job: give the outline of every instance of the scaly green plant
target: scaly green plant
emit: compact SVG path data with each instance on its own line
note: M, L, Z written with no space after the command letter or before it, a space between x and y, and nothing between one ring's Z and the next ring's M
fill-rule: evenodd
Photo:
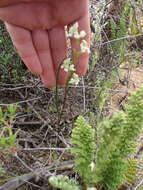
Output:
M123 125L125 122L125 114L122 112L118 112L120 113L115 114L111 120L106 120L100 124L100 126L101 130L98 130L100 134L100 141L98 150L96 156L96 166L95 179L95 183L99 184L99 186L103 186L108 189L116 189L117 185L120 184L124 183L125 179L124 180L124 175L122 175L125 171L124 172L125 167L125 163L124 162L115 150L122 134L123 129Z
M125 111L120 111L113 115L112 119L107 118L98 124L96 132L86 121L82 116L79 116L75 124L75 127L72 132L72 142L73 146L72 151L75 157L75 168L83 180L84 185L84 189L95 189L99 190L103 189L110 190L116 190L123 184L132 180L136 174L136 163L130 160L130 166L129 163L129 155L135 152L136 148L136 140L138 136L141 132L143 128L143 87L142 87L134 93L129 99L128 104L125 105ZM95 145L95 136L98 137L98 143L99 144Z
M134 158L129 158L127 161L127 170L126 179L127 183L132 184L135 182L136 178L136 176L138 168L138 160Z
M75 156L75 170L79 173L87 187L92 185L93 181L92 160L93 162L94 157L94 153L93 151L96 147L94 141L95 135L95 131L86 121L82 116L79 116L77 120L76 119L75 127L72 132L72 144L74 145L72 149L71 150L72 154L73 152Z
M139 135L142 130L143 124L143 87L140 88L140 89L133 93L131 97L129 98L128 102L129 103L125 105L126 121L124 125L123 132L120 140L118 144L118 149L119 149L122 156L124 159L129 153L130 155L133 151L134 152L136 145L136 139L138 135Z
M140 134L143 124L143 87L141 87L137 92L133 93L133 95L129 98L129 102L125 107L125 112L118 112L118 114L116 114L117 119L113 120L111 120L104 124L104 132L101 139L102 139L97 153L96 162L96 167L98 168L96 174L96 178L95 178L97 182L98 183L106 189L114 190L118 189L118 187L127 181L126 177L127 173L127 161L128 155L134 152L135 151L136 143L135 144L137 136ZM113 133L117 130L117 135ZM104 157L107 153L108 157ZM105 150L106 147L108 147L109 148ZM121 122L115 122L117 121L115 120L119 121ZM108 146L108 144L109 140L110 142ZM102 152L104 153L102 157ZM112 125L113 121L114 120L114 125L113 123ZM116 129L118 128L120 131ZM112 129L108 131L108 129ZM105 166L103 169L103 165ZM110 147L111 144L111 149Z

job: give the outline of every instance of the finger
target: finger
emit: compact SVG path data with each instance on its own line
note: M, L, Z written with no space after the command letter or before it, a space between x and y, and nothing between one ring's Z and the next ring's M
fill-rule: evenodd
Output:
M88 67L89 55L88 53L83 53L83 54L79 56L76 60L76 73L81 76L83 76L86 72ZM87 41L88 45L89 48L90 46L90 28L89 15L87 10L87 14L86 14L81 18L77 21L79 25L79 31L85 30L84 31L86 32L86 36L83 39ZM75 38L70 38L72 49L75 51L79 51L80 49L80 44L77 43L77 40L73 39ZM69 26L68 27L68 28L72 26L71 25Z
M42 68L40 64L39 59L37 55L36 51L33 44L30 31L27 30L23 28L21 28L17 26L7 23L5 23L7 30L8 31L11 38L13 42L13 43L17 50L20 56L24 62L25 64L28 68L33 74L40 75L42 72Z
M46 30L34 30L36 31L32 31L32 35L33 41L34 44L42 67L43 73L41 74L41 78L43 82L46 87L51 88L55 86L56 82L55 75L51 53L49 45L49 39L48 34Z
M49 35L50 45L52 57L55 69L55 73L57 74L57 71L59 67L62 62L67 56L67 48L66 37L64 27L58 27L54 28L48 31ZM58 84L61 85L65 85L68 77L68 73L66 72L62 69L61 68L59 73L58 80Z

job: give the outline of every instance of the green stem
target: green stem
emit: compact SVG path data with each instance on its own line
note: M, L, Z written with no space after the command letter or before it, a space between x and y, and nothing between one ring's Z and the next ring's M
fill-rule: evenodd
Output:
M67 98L67 96L69 88L68 89L69 85L69 82L71 79L74 73L75 72L71 72L66 83L64 94L64 97L62 106L60 114L58 120L59 125L60 123L62 118L63 112L64 111Z
M67 99L68 89L69 91L68 85L69 87L69 82L71 79L74 73L73 71L69 73L69 75L68 79L66 83L64 94L64 97L62 105L61 112L59 109L60 105L59 107L59 97L58 88L59 90L58 85L58 83L59 75L61 67L64 62L65 59L64 59L59 66L57 71L56 80L56 85L55 100L56 106L58 117L58 124L60 124L62 118L63 112L65 108L65 104ZM81 53L77 52L72 51L72 54L73 64L76 65L76 59L81 55L79 54Z
M56 111L57 109L58 121L60 116L59 103L59 88L58 83L60 71L61 67L64 62L64 59L60 64L57 71L56 78L56 86L55 97Z

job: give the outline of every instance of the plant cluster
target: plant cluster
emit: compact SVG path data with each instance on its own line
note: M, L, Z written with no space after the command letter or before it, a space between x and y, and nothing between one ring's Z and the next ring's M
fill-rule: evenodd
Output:
M84 187L83 185L82 189L98 190L101 189L112 190L116 190L122 185L126 183L132 183L135 179L137 167L137 163L135 159L130 158L129 156L136 151L136 140L138 136L142 131L143 125L143 87L142 87L130 97L128 102L125 106L125 111L120 111L114 115L110 120L109 117L96 125L97 130L93 129L82 116L79 116L75 124L75 127L72 132L72 141L73 147L71 150L75 157L75 171L79 173L83 181ZM50 183L54 186L61 189L65 190L65 182L66 184L66 188L70 190L71 182L69 178L59 175L61 176L54 176L50 179ZM77 189L81 188L76 184ZM74 186L76 183L74 181Z

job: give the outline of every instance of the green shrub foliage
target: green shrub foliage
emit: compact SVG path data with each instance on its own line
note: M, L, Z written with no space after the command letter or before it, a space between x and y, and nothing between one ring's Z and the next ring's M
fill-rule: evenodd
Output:
M96 157L96 163L97 171L95 177L96 175L96 182L98 182L107 189L114 190L118 189L118 187L127 181L126 176L127 176L128 168L127 169L128 164L127 159L128 155L134 152L136 143L136 139L140 133L142 129L143 123L143 87L140 89L131 96L127 105L125 105L125 112L118 112L113 118L113 119L103 122L104 132L102 136L99 148Z
M125 111L120 111L113 115L112 119L105 119L96 126L97 130L93 129L82 116L79 116L75 123L75 127L72 132L72 153L74 153L75 159L75 169L79 174L82 179L84 184L84 188L88 189L107 190L116 190L125 183L132 183L135 179L136 174L137 170L137 162L133 159L129 157L136 149L136 140L138 136L141 132L143 127L143 87L142 87L137 91L130 97L127 105L125 105ZM79 190L80 188L75 182L67 177L59 175L59 176L50 178L50 183L55 187L65 190L69 190L74 189ZM98 144L96 139L96 138L98 135Z
M75 154L75 168L76 170L80 175L86 184L88 184L92 183L93 173L91 166L93 159L94 154L93 151L95 149L95 145L94 141L95 133L94 129L90 126L82 116L79 116L77 120L76 119L75 127L72 132L72 144L74 145L71 152Z
M137 159L133 158L129 158L127 162L127 172L126 177L127 181L126 179L127 183L132 184L135 182L136 178L136 176L138 168L138 163Z
M96 167L95 178L95 182L100 184L102 187L102 185L107 189L116 189L117 185L124 183L125 179L123 173L125 173L125 162L121 157L117 147L118 144L122 135L123 129L123 127L125 123L125 114L122 112L117 113L119 114L114 115L114 117L110 120L105 120L101 125L101 126L104 130L102 135L101 133L101 137L98 150L96 156Z
M94 143L94 139L95 131L87 123L81 115L77 120L75 124L72 135L72 142L74 146L72 150L75 154L75 164L76 170L84 180L86 185L94 184L98 187L99 186L107 190L116 190L124 183L129 181L129 176L131 175L131 171L135 171L135 165L130 163L130 170L129 167L128 156L135 151L136 143L136 139L140 133L142 129L143 123L143 87L142 87L130 97L127 105L125 105L125 111L123 112L121 111L113 115L112 119L106 119L99 124L100 128L97 130L99 138L98 147L96 147ZM96 164L93 172L90 167L92 162ZM95 153L95 147L97 148L96 155L92 155ZM135 176L135 172L131 177Z
M143 87L141 88L130 97L129 102L125 107L126 119L126 121L123 127L123 132L119 143L118 144L118 149L119 149L122 156L124 158L129 154L133 152L136 144L136 139L139 134L142 130L143 124Z

